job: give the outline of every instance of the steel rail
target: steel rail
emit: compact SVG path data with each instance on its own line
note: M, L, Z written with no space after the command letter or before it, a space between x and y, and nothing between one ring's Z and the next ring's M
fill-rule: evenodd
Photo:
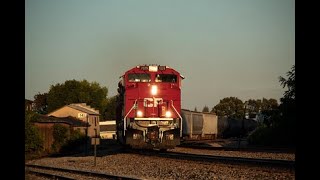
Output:
M50 173L41 172L32 170L28 170L27 173L29 174L33 174L39 176L46 177L51 179L66 180L75 180L75 178L73 178L65 176L58 175Z
M57 171L78 174L89 176L105 178L113 179L130 180L138 180L139 178L132 177L126 176L110 175L112 174L103 173L99 172L91 171L80 170L56 167L47 166L37 165L29 164L25 164L26 167L41 169Z
M129 151L129 153L141 154L142 155L155 156L169 158L187 160L206 162L220 162L233 164L237 164L252 165L257 166L278 167L294 169L295 169L295 161L286 160L264 159L250 158L238 157L220 156L208 155L192 154L186 153L172 152L168 152L162 153L158 151L149 151L145 152L141 151Z

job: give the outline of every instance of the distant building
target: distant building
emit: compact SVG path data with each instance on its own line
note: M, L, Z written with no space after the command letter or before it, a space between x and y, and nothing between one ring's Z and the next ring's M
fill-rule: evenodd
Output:
M100 132L99 121L99 110L97 110L89 106L84 103L76 103L72 104L66 105L46 115L49 115L47 116L62 117L66 117L71 116L79 119L83 121L88 123L87 132L86 131L87 136L92 137L99 136Z
M87 123L84 122L76 118L72 117L65 117L61 118L55 117L49 117L45 115L39 115L39 119L33 124L39 129L40 135L44 141L43 142L43 146L45 151L51 151L51 147L54 141L53 134L53 126L57 124L59 124L67 128L68 129L67 134L69 135L73 132L71 131L80 130L81 133L85 134Z
M99 123L100 127L100 135L101 139L116 139L116 120L107 120L109 121L104 121Z
M34 109L34 102L31 100L25 99L25 110L28 111L33 111Z
M256 113L251 113L247 115L249 116L246 116L246 119L251 119L256 121L260 123L263 123L264 119L264 115L260 112Z

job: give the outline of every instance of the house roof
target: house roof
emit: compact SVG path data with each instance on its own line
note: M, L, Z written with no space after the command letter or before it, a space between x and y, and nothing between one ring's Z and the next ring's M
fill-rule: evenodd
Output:
M55 112L60 110L61 109L65 107L69 107L73 109L75 109L88 114L93 115L100 115L99 112L100 111L93 108L89 107L91 106L86 105L86 103L74 103L72 104L66 105L49 113L46 115L49 115Z
M85 105L86 104L80 103L78 104L71 104L67 105L68 107L84 112L88 114L95 115L101 115L98 113L100 112L90 107Z
M71 116L65 117L57 117L53 116L39 115L39 119L35 122L40 123L64 123L69 124L75 127L87 127L87 123L83 121Z
M33 101L28 99L25 99L25 103L33 103Z

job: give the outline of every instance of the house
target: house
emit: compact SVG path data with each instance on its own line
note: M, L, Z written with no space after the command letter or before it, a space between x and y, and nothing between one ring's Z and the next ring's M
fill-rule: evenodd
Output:
M25 111L33 111L34 109L34 102L31 100L25 99Z
M71 116L76 118L84 122L88 123L88 128L87 126L86 132L87 136L92 137L98 137L100 133L99 120L99 110L97 110L89 106L84 103L76 103L72 104L66 105L46 115L48 116L61 117L66 117Z
M54 141L53 134L54 125L58 124L62 126L67 128L67 134L69 135L73 132L71 131L80 130L84 135L88 124L76 118L70 116L61 118L55 117L49 117L45 115L39 115L39 119L33 124L39 129L40 135L44 141L43 142L43 146L45 151L51 151L51 147Z

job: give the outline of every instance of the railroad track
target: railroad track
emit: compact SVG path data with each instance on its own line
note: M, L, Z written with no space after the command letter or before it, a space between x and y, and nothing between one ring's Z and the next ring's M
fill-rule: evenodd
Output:
M75 180L75 178L65 176L54 174L43 172L41 172L33 170L28 170L29 175L30 174L33 174L37 176L45 177L50 179L65 180Z
M75 179L74 177L68 176L57 175L57 172L62 172L69 173L77 175L82 175L88 177L95 177L107 179L127 180L138 180L139 178L124 176L113 175L99 172L91 171L78 170L65 168L52 167L39 165L25 164L25 167L27 167L27 173L30 173L55 179L68 180ZM48 170L56 172L56 173L41 172L41 170ZM33 170L33 169L37 169L38 170Z
M193 149L199 149L212 150L229 151L236 151L253 152L261 152L278 153L295 153L295 151L294 149L284 148L271 148L253 147L239 147L241 148L235 147L217 147L200 144L181 144L176 147L190 148Z
M285 160L260 159L253 158L233 157L207 155L191 154L175 152L166 152L146 151L148 152L142 151L136 151L132 150L128 152L130 153L134 153L144 155L163 157L170 158L188 160L206 162L220 162L232 164L241 164L259 166L275 167L279 167L293 169L295 168L295 161Z

